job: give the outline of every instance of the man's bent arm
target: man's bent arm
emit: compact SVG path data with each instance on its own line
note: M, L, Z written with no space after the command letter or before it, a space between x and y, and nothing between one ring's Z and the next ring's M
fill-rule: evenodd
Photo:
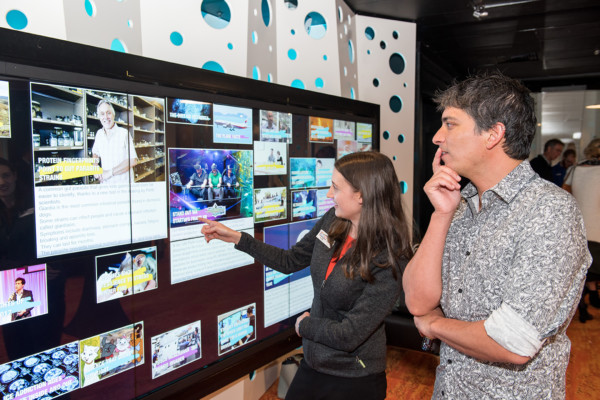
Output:
M532 358L513 353L500 345L487 334L483 320L471 322L445 318L438 309L430 314L420 317L415 317L415 322L419 331L428 337L437 338L444 342L451 347L464 354L483 361L508 363L517 364L525 364Z
M427 314L439 306L442 290L441 267L446 237L452 220L453 214L433 212L430 223L426 233L417 251L405 270L402 278L406 304L409 311L414 315L420 316Z

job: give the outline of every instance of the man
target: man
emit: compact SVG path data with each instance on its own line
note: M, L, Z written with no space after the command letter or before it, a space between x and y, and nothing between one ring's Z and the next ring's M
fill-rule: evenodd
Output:
M226 173L223 175L222 180L224 187L224 198L235 198L236 196L235 188L239 187L239 184L230 164L227 168Z
M530 162L532 169L536 172L543 178L553 183L552 162L560 156L564 148L563 142L557 139L551 139L546 142L544 146L544 152L533 159Z
M24 289L24 285L26 284L26 280L21 277L15 279L15 292L9 297L8 302L16 302L21 300L31 302L33 302L33 296L32 291ZM15 321L29 317L31 317L31 312L34 307L19 311L11 314L11 321Z
M189 191L200 200L206 200L207 196L208 172L203 169L200 163L196 163L194 166L195 172L191 176L189 181L186 186Z
M274 164L275 162L275 157L274 150L272 147L270 150L270 153L267 160L269 164Z
M443 110L442 125L432 140L438 147L433 163L434 175L424 188L434 208L427 232L403 276L406 303L422 336L442 341L433 398L464 399L484 398L513 399L564 398L566 369L569 358L570 342L565 333L577 305L590 259L581 214L572 196L555 185L537 177L527 160L536 125L533 100L525 86L498 73L473 77L456 84L435 98L439 108ZM470 183L460 192L461 176L469 179Z
M222 197L222 174L218 171L216 163L211 164L211 173L209 174L208 181L210 189L208 193L209 197L209 200L213 200L216 194L216 196L219 201Z
M138 162L138 160L133 141L127 130L117 125L115 121L115 110L111 103L105 100L101 100L97 107L97 114L102 125L101 129L97 131L92 149L93 159L100 159L100 164L102 168L102 173L94 175L101 183L117 184L122 183L128 184L134 181L134 174L132 169Z
M567 149L563 154L562 159L559 163L552 167L553 182L558 186L562 186L567 170L576 163L576 154L575 150L571 149Z

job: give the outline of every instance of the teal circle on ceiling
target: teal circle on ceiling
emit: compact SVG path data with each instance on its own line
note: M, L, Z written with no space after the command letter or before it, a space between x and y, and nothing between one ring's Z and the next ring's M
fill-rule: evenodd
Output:
M400 54L399 53L395 53L390 56L389 63L390 69L396 74L400 74L404 72L406 65L404 57Z
M350 93L351 99L355 99L356 95L355 97L355 91L353 87L350 88Z
M316 78L315 82L315 86L318 88L323 88L324 86L324 82L322 78L318 77L319 78Z
M26 16L23 12L19 10L14 9L7 12L6 17L7 22L10 27L16 30L21 30L25 28L28 24L28 20Z
M305 89L305 86L303 82L299 79L294 79L296 80L292 81L291 86L292 87L300 89Z
M204 69L217 72L224 73L225 71L222 66L218 63L214 61L208 61L201 67Z
M253 69L252 75L253 79L258 80L260 80L260 70L258 66L254 66Z
M395 156L393 156L393 160L396 161L397 159L397 157Z
M398 39L399 37L399 35L397 31L393 31L393 34L392 35L394 39Z
M127 53L127 49L125 43L121 40L117 38L114 38L112 42L110 48L111 50L124 53Z
M84 4L84 8L86 13L89 17L94 17L96 13L96 7L95 3L91 0L85 0Z
M296 53L295 49L289 49L288 52L288 58L291 60L296 60L297 56L297 51Z
M266 27L269 27L271 20L271 8L270 4L268 0L262 0L261 5L261 10L263 21Z
M273 82L273 77L271 73L270 72L267 76L267 81L269 82Z
M373 81L373 85L376 87L380 86L379 85L379 80L376 78L374 78Z
M175 31L170 34L170 40L173 45L177 46L181 46L183 42L183 37L180 32Z
M380 44L381 49L385 49L386 47L386 43L385 41L381 41Z
M405 136L403 134L399 134L398 137L398 142L400 143L404 143L405 139Z
M405 194L407 192L408 186L406 182L404 181L400 181L399 183L400 185L402 195L403 194Z
M295 35L295 30L293 29L291 29L291 34L294 35Z
M375 36L375 33L373 28L369 26L365 30L365 35L368 40L373 40Z
M253 31L252 34L252 40L253 44L257 44L258 39L258 35L256 31Z
M390 136L389 130L388 132L387 130L383 132L383 138L386 140L388 140Z
M225 0L203 0L201 6L201 13L203 18L208 25L216 29L222 29L228 26L230 22L231 18L231 11L228 4Z
M354 46L352 40L350 40L348 41L349 59L351 63L354 63Z
M396 113L400 111L402 108L402 101L400 97L396 95L395 95L391 97L389 101L389 105L391 110Z
M323 58L326 62L328 58L326 54L324 56L323 54Z
M314 11L307 14L305 18L304 25L306 31L309 36L314 39L321 39L326 34L327 28L327 24L323 16L319 13Z
M133 20L129 19L127 22L127 24L129 28L133 28Z
M232 43L228 43L227 46L228 49L231 50L233 49L233 45Z
M367 50L367 54L370 55L371 54L370 50Z

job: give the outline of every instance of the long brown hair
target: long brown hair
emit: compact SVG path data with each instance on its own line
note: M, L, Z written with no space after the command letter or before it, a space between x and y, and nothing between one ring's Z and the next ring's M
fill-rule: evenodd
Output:
M371 151L351 153L337 160L333 166L363 198L356 242L341 260L346 277L353 278L358 274L366 281L373 282L373 277L369 268L371 263L381 268L393 268L393 276L397 279L400 259L412 257L407 220L402 208L402 203L400 185L391 160L381 153ZM338 258L343 244L349 235L351 223L348 219L336 218L329 229L328 236L334 247L334 258Z

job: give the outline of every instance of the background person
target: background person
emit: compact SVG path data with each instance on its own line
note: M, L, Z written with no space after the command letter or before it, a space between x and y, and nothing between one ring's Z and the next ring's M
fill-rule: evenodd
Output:
M571 149L566 149L563 154L561 161L552 167L553 182L558 186L562 186L567 170L577 162L575 150Z
M107 183L114 184L134 182L134 174L132 169L138 162L138 160L133 141L127 130L117 125L115 121L115 111L111 103L105 100L101 100L97 107L97 114L102 125L101 129L97 131L92 149L93 158L100 160L100 164L102 168L102 174L93 175L102 183Z
M540 175L544 179L545 179L553 183L552 162L560 156L564 148L563 142L558 139L549 139L544 146L544 152L531 160L530 164L532 169Z
M219 239L236 244L236 248L249 254L268 267L287 274L301 270L309 266L314 284L314 297L310 313L306 312L299 316L295 325L297 334L303 337L304 359L287 393L286 399L338 398L343 399L384 399L386 395L386 340L383 319L389 313L400 293L400 274L411 254L406 218L403 213L398 179L390 159L377 152L351 154L336 161L327 197L332 198L335 204L297 244L286 251L257 240L248 234L235 231L215 221L204 220L203 232L207 241Z
M442 112L442 126L432 140L439 147L433 161L433 175L424 188L434 208L426 234L404 274L405 299L417 327L424 337L442 340L433 399L557 399L565 397L566 368L569 360L570 344L566 331L580 297L583 282L590 260L582 217L574 199L563 190L536 175L527 161L536 126L534 102L528 89L518 82L498 73L471 77L438 94L435 99ZM461 176L471 181L460 191Z
M592 255L593 260L586 277L586 286L582 294L579 306L579 318L581 322L585 322L593 317L588 313L585 301L585 295L589 293L589 301L592 306L600 309L600 300L598 292L598 283L600 279L600 138L595 138L584 149L584 160L570 170L563 186L567 190L571 192L577 201L582 213L586 229L589 250Z

